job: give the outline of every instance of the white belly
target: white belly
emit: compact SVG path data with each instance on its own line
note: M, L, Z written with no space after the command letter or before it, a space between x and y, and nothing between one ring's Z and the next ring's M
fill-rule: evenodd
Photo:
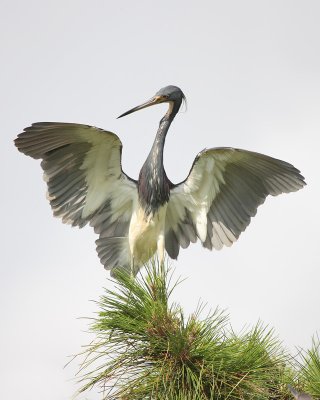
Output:
M160 208L154 215L150 214L147 216L142 208L138 205L132 216L129 229L129 243L132 256L135 264L142 264L148 261L154 254L159 246L164 247L164 232L166 211L167 205ZM159 250L164 252L164 248Z

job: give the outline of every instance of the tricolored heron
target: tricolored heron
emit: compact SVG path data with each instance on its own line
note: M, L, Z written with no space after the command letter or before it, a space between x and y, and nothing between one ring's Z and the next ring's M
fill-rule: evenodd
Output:
M164 258L165 250L171 258L177 259L180 247L185 248L199 239L204 247L210 250L232 245L245 229L261 204L269 194L273 196L299 190L305 185L304 179L296 168L286 162L258 153L232 148L219 148L205 149L197 155L187 178L179 184L174 184L168 179L163 164L163 151L167 132L185 97L182 91L176 86L167 86L159 91L148 101L124 113L120 117L159 103L168 103L169 108L161 120L154 142L137 180L132 179L122 171L121 162L122 143L116 134L91 126L72 123L40 122L26 128L15 140L15 144L20 151L36 159L42 159L41 164L48 187L48 196L54 215L60 217L64 223L82 227L89 223L100 237L96 242L101 263L113 274L119 267L134 273L157 252L161 263Z

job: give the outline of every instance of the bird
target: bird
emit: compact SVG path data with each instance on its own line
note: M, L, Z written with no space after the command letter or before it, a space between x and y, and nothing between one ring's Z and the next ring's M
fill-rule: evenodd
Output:
M166 252L171 259L177 259L180 250L199 240L205 249L220 249L224 246L230 246L237 240L268 195L274 196L299 190L306 184L299 170L287 162L256 152L229 147L206 148L197 154L186 179L177 184L172 183L166 175L163 160L163 154L167 132L186 98L181 89L176 86L170 85L161 89L150 99L122 114L120 118L154 105L167 103L168 108L161 120L151 149L141 169L137 180L128 176L122 169L122 143L116 134L93 126L75 123L53 122L37 122L26 128L15 138L15 144L19 151L36 159L40 159L48 189L47 194L54 216L61 218L62 222L80 227L90 224L99 237L96 241L96 247L101 263L114 276L121 270L136 275L140 268L156 254L160 263L164 262Z
M289 384L287 386L289 390L293 396L296 400L312 400L312 397L308 394L303 392L299 392Z

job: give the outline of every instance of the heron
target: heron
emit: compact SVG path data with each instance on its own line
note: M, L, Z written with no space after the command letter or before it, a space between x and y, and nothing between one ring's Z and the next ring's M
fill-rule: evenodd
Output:
M259 153L230 147L224 147L205 149L197 154L187 178L178 184L171 183L164 169L163 154L167 132L185 99L185 95L180 88L170 85L159 90L152 98L122 114L119 118L157 104L168 103L168 108L161 120L151 149L141 169L137 180L131 178L123 171L121 162L122 144L117 134L96 127L77 123L37 122L28 127L16 138L15 143L19 151L36 159L42 159L41 165L48 190L47 196L55 216L60 217L64 223L80 227L90 224L99 237L96 241L97 252L102 264L114 276L118 270L131 271L134 275L155 253L162 264L166 252L171 259L177 259L180 247L184 249L199 239L205 249L220 249L224 246L230 246L237 240L268 195L274 196L299 190L305 185L304 178L292 164Z

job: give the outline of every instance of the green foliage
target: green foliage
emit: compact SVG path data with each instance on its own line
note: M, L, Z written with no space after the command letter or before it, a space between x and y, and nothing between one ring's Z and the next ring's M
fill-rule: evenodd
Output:
M170 302L170 296L179 282L172 283L172 275L168 270L154 263L147 267L146 275L135 279L127 274L118 274L114 290L107 290L98 303L100 310L91 327L97 339L87 347L83 353L84 358L80 371L83 384L81 392L96 386L102 387L103 399L118 400L152 399L167 400L205 400L210 399L237 400L291 399L285 384L293 381L294 373L288 366L288 358L272 331L259 323L251 330L238 335L228 328L228 318L218 309L201 320L200 313L204 311L201 305L195 313L186 319L180 306ZM319 346L315 344L313 349L307 353L302 371L304 386L315 394L319 394ZM316 386L309 382L318 382Z
M312 395L316 398L320 398L320 344L319 337L313 338L312 348L306 352L301 355L303 360L300 365L299 380L304 390Z

